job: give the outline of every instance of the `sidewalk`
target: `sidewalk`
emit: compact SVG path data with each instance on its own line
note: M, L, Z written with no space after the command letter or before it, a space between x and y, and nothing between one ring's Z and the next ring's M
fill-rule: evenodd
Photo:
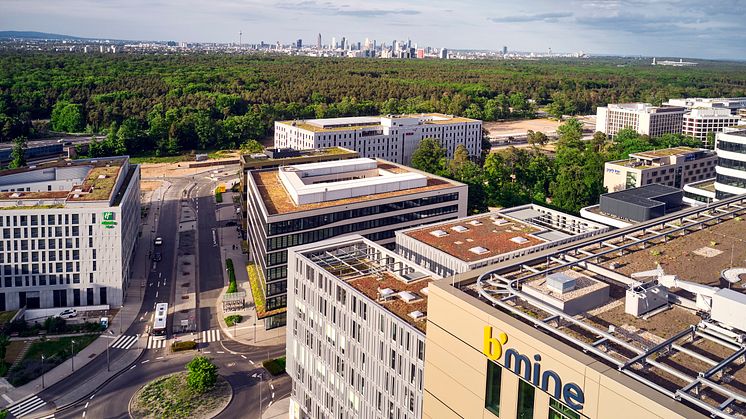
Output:
M289 417L290 403L290 398L289 396L279 400L276 403L272 403L266 411L262 415L262 419L274 419L287 418Z
M241 252L241 239L235 227L221 227L219 232L220 236L222 263L228 258L232 259L236 276L236 280L240 290L246 292L246 307L242 310L222 313L222 302L223 296L227 290L229 279L227 272L223 268L224 282L225 286L221 291L216 303L220 327L225 335L240 343L255 346L270 346L283 345L285 341L285 327L276 328L271 330L265 330L264 321L257 317L252 297L248 274L246 270L247 256ZM218 221L236 220L236 214L233 205L223 204L218 213ZM229 328L226 324L224 318L235 314L243 316L241 323ZM233 192L227 192L223 194L224 202L232 203Z
M116 316L110 319L110 325L107 331L71 359L66 361L44 374L43 378L46 389L72 375L72 363L74 358L74 366L77 371L101 354L105 354L108 346L112 344L136 320L142 304L142 288L145 284L149 267L149 259L147 255L152 238L150 233L155 217L155 211L150 210L146 220L141 227L141 235L135 251L135 261L147 261L138 263L133 266L133 274L126 292L123 306L119 310ZM54 401L59 407L72 402L96 389L105 381L135 360L145 348L145 338L141 337L133 348L125 351L124 355L116 362L111 363L111 372L103 370L83 385L76 388ZM42 376L20 387L10 389L0 397L0 407L4 407L24 398L42 391ZM164 185L152 193L151 202L161 199L170 185L167 181ZM114 335L107 333L111 331Z

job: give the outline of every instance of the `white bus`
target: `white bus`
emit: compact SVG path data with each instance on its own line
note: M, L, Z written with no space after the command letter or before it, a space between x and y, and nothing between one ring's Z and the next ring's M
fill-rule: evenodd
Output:
M152 330L152 334L154 337L154 339L166 339L167 322L168 308L168 303L157 303L154 316L154 321Z

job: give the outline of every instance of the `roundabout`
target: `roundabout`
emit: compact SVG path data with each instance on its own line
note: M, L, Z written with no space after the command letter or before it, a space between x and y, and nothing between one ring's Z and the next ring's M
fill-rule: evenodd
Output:
M233 395L232 387L226 379L218 375L214 387L204 392L199 392L192 389L188 384L188 372L178 372L158 377L143 386L132 396L129 405L129 411L130 417L141 418L159 418L163 417L180 418L196 417L203 418L212 418L220 414L231 402Z

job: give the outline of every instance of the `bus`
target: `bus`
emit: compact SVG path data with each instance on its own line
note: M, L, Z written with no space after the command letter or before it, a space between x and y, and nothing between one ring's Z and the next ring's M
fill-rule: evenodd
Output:
M168 303L157 303L156 306L152 331L152 334L156 340L157 339L161 340L166 338L167 323L168 307Z

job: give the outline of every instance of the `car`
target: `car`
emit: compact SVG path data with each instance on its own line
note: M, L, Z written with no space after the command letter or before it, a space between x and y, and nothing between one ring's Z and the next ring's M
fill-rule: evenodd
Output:
M100 320L100 325L101 325L103 329L107 329L109 325L109 318L107 317L101 317Z
M163 244L163 240L162 237L156 237L155 241L154 239L154 244L157 246L159 246Z
M161 261L162 259L162 254L159 252L155 252L154 255L153 260L157 262Z
M66 309L59 314L58 317L65 319L73 318L78 316L77 310L73 309Z

